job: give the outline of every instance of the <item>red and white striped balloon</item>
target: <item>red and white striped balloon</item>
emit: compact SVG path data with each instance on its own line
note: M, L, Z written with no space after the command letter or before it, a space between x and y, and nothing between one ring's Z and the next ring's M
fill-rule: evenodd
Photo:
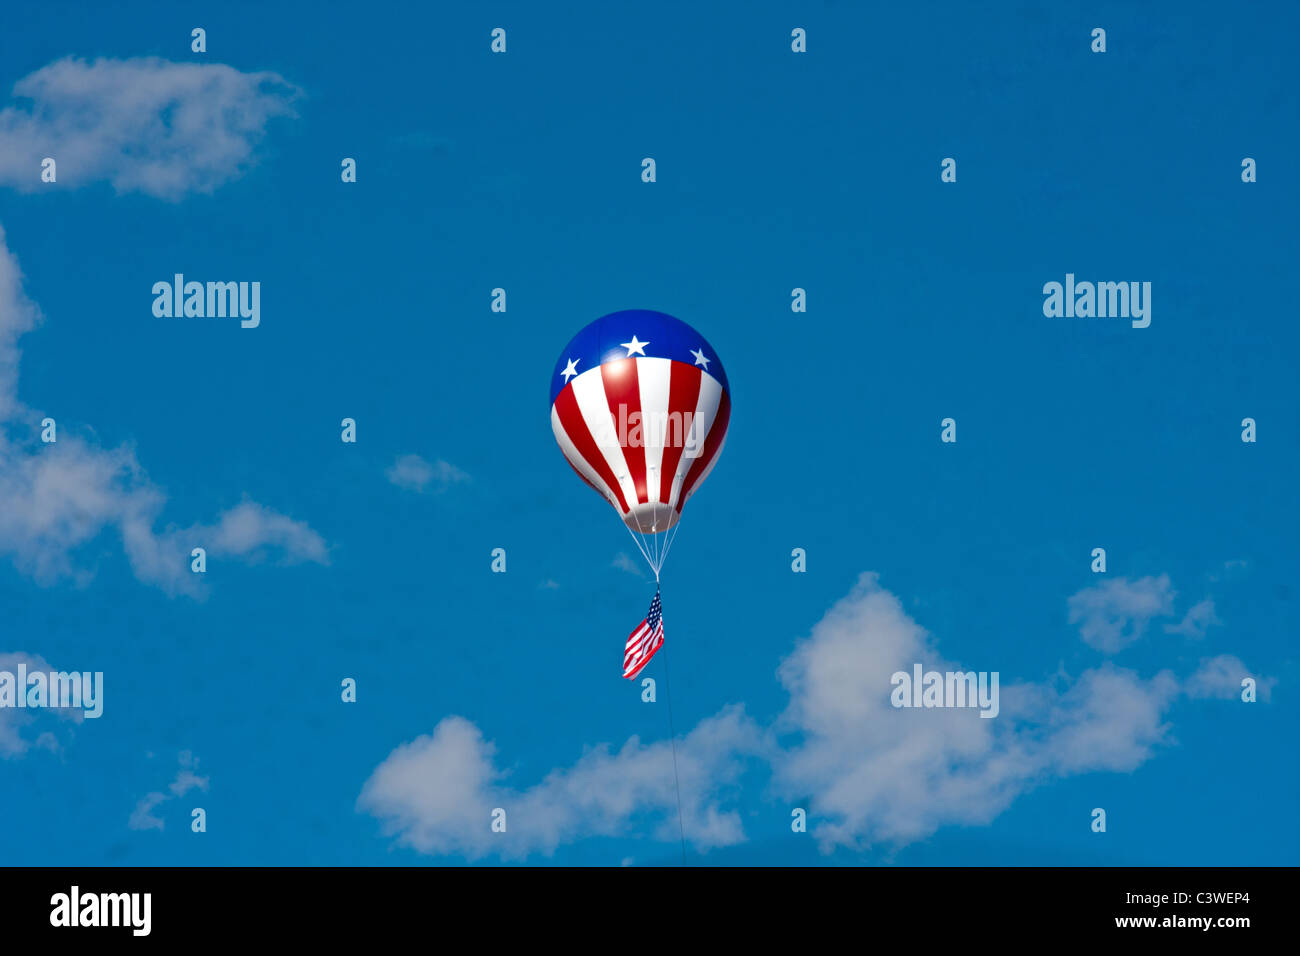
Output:
M631 531L642 536L660 535L676 526L685 504L715 466L725 440L730 417L729 387L722 364L708 343L687 324L663 313L633 310L607 315L578 332L560 358L552 382L551 422L555 438L570 465L584 481L608 500ZM655 546L646 556L658 574Z

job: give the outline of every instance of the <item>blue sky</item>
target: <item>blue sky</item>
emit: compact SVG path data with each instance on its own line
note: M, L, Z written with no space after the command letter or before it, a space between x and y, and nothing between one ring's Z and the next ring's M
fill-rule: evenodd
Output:
M681 861L661 659L658 703L618 676L622 642L653 594L653 582L615 565L633 549L615 514L569 471L550 433L546 389L558 350L592 318L627 307L664 310L698 327L725 360L734 405L725 453L689 506L662 583L689 862L693 864L1295 864L1300 853L1294 744L1297 410L1292 277L1297 245L1295 6L1031 4L992 10L959 4L658 6L654 11L506 3L432 10L125 3L73 16L39 4L11 13L0 41L0 490L0 656L105 673L105 715L94 721L0 711L0 813L23 826L0 854L11 864L670 864ZM888 673L917 661L1001 674L1001 716L889 709ZM192 279L261 281L262 324L153 317L151 286L180 272ZM1042 287L1070 272L1082 279L1152 282L1152 323L1044 317ZM431 465L423 488L389 479L407 454ZM189 574L191 541L209 542L208 573ZM1260 682L1258 703L1237 700L1240 675ZM58 420L57 445L34 438L44 416ZM57 185L38 181L43 156L59 159ZM507 834L487 830L495 806L508 809ZM507 54L489 52L491 28L507 29ZM358 182L339 182L342 157L357 159ZM193 26L207 29L207 54L189 51ZM958 182L940 183L942 158L958 160ZM190 832L190 808L207 810L207 833ZM808 810L809 833L790 832L794 807ZM1107 573L1089 572L1092 548L1107 549ZM807 29L808 53L790 52L792 28ZM790 312L792 288L807 289L808 313ZM957 420L958 442L939 442L942 418ZM1258 183L1241 182L1242 157L1258 161ZM358 421L358 442L339 441L342 418ZM1108 30L1105 55L1088 50L1096 26ZM490 573L495 547L507 549L508 573ZM357 703L340 701L342 678L358 681ZM1089 830L1093 807L1107 810L1107 833ZM507 289L508 312L489 311L495 287ZM1258 422L1258 442L1240 441L1242 418ZM794 547L807 549L807 573L791 573ZM645 156L657 159L657 183L640 181Z

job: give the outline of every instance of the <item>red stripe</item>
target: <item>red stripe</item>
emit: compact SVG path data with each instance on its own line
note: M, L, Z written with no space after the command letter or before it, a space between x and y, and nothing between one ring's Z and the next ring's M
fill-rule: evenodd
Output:
M622 511L625 515L629 509L619 484L586 425L571 384L565 387L556 398L554 406L564 430L584 460L616 496Z
M730 403L727 391L722 390L717 412L704 444L702 454L692 465L684 480L676 510L680 513L687 499L715 456L725 436L729 421Z
M644 421L634 425L629 421L635 411L640 420L641 405L636 358L625 358L602 364L600 370L615 433L619 439L639 503L648 502L644 445ZM630 446L626 443L635 430L641 444ZM626 435L620 432L620 405L624 416Z
M624 664L625 671L630 663L636 661L645 652L645 648L653 642L653 634L647 630L643 638L634 645L625 651Z
M643 620L629 637L625 645L625 656L631 653L633 648L643 643L645 637L648 633L647 622Z
M638 657L631 663L623 661L623 675L626 679L640 673L642 668L646 666L655 655L655 653L663 644L663 637L656 637L643 657Z
M653 637L647 634L647 640L640 643L636 649L625 654L624 663L624 670L627 670L630 664L635 662L641 658L646 652L647 648L653 645Z
M686 427L687 415L693 423L698 403L701 381L701 369L697 366L689 366L681 362L673 361L670 366L670 381L668 406L669 424L665 439L660 476L659 502L669 503L673 483L689 432ZM675 411L681 423L681 431L675 434L672 415Z
M624 666L624 676L627 680L635 678L654 656L657 651L663 644L663 640L662 621L655 631L650 651L638 662L633 670L628 673L627 668L626 659Z
M625 649L625 668L628 661L637 657L647 645L653 643L656 636L662 634L663 625L661 620L653 631L648 630L647 622L643 621L642 623L629 639Z

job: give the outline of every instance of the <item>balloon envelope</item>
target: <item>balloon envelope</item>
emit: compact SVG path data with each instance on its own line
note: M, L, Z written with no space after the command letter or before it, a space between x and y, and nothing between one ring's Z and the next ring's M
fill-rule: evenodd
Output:
M688 324L662 312L627 309L597 319L577 333L562 352L553 373L550 392L552 430L561 449L578 476L610 502L631 530L644 534L659 534L675 526L686 503L712 469L724 444L730 413L729 387L722 362L707 341Z

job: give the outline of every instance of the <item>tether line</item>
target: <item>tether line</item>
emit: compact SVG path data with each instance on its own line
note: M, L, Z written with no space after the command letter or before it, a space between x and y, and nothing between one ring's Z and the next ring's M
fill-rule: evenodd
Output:
M665 645L664 649L665 679L670 727L670 735L677 802L682 858L682 866L686 866L686 852L681 804L680 786L677 763L675 743L675 733L671 697L671 683L668 662L668 653Z

